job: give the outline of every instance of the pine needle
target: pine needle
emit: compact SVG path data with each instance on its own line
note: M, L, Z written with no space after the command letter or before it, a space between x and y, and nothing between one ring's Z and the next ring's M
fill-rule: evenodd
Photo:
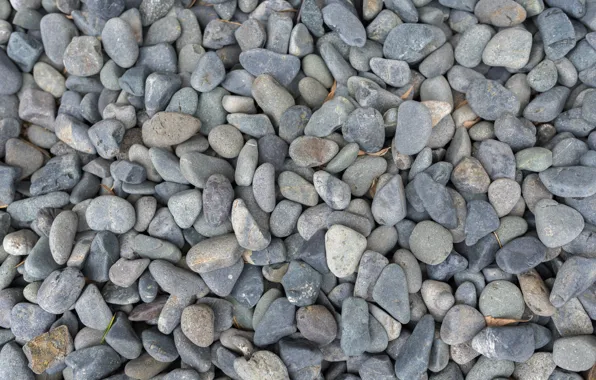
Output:
M0 209L4 209L8 207L8 205L6 205L2 204L1 206L0 204Z
M502 248L503 247L499 237L498 236L496 232L493 232L494 235L498 243L500 248Z
M333 84L329 93L325 99L323 103L324 103L334 98L337 87L337 81L334 80Z
M487 316L485 317L486 325L489 327L499 327L508 325L516 323L523 323L528 322L532 319L531 318L526 320L519 319L501 318L495 318L491 316Z
M188 6L187 5L187 9L192 8L196 2L196 0L192 0Z
M115 315L114 313L103 335L101 340L101 344L103 344L105 342L105 338L109 332L112 327L116 317L116 313Z
M25 264L25 260L21 262L14 267L15 269Z
M468 101L467 100L463 100L463 101L456 105L455 110L459 109L459 108L463 107L463 106L468 104Z
M233 316L233 326L238 329L241 329L241 327L238 322L235 316Z

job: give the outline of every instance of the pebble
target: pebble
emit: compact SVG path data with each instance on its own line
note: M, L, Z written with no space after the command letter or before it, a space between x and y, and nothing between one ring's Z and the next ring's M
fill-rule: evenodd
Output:
M355 272L361 257L366 247L367 242L364 236L350 228L340 225L332 225L325 235L325 245L327 260L327 264L331 272L338 277L347 277Z
M484 316L490 316L494 318L505 318L520 319L524 311L524 302L521 292L518 287L510 282L502 280L498 280L490 283L486 286L480 295L478 305L480 310Z
M453 247L453 239L449 231L437 223L430 221L424 221L417 224L410 236L409 243L411 251L417 259L427 264L434 265L441 263L447 258Z

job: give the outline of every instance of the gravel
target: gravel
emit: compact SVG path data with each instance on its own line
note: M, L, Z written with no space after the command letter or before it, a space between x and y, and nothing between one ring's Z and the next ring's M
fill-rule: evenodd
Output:
M0 0L0 185L0 378L5 379L211 379L478 380L483 379L576 380L596 364L594 331L596 265L594 229L596 222L596 55L595 12L590 2L553 0L406 0L341 2L263 0L154 1L94 0L78 1Z

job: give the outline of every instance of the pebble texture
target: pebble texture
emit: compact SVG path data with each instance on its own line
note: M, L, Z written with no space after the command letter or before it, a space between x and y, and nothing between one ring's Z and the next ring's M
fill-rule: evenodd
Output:
M596 91L596 10L592 0L389 0L385 1L185 0L0 0L0 285L0 378L32 380L36 378L96 380L152 379L175 380L253 379L420 380L578 380L596 365L596 342L594 338L596 262Z

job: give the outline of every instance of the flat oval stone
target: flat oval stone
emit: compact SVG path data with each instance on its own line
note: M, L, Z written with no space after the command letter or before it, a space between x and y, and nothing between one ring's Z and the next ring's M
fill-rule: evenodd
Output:
M128 68L134 65L137 60L139 53L139 48L135 39L133 30L129 23L122 19L117 17L107 20L102 32L102 43L106 52L119 67Z
M298 166L307 167L315 167L323 165L330 161L339 151L339 147L336 142L328 139L311 136L300 136L293 140L289 148L289 154L292 159Z
M482 62L490 66L502 66L509 69L518 70L523 68L529 62L532 45L532 34L524 29L518 28L508 28L498 32L493 36L486 46L482 54Z
M84 378L91 373L95 376L107 376L121 366L121 359L118 353L113 349L107 345L98 345L85 348L71 352L66 358L65 362L73 371L73 376L77 378L80 377Z
M330 4L322 9L323 20L330 29L338 33L338 34L343 41L350 46L363 47L366 41L366 33L361 21L351 12L346 7L338 3Z
M487 327L474 337L472 344L473 349L485 356L491 359L502 360L509 360L517 362L524 362L528 360L534 352L534 333L532 327L525 325L520 326L492 327Z
M342 210L348 207L351 198L351 194L349 185L325 171L316 171L313 177L313 183L318 194L329 206L335 210Z
M399 106L398 110L397 125L393 142L396 150L401 154L410 155L416 154L424 148L428 142L432 131L432 119L429 109L422 104L414 101L406 101Z
M319 197L314 186L309 182L296 173L288 171L283 171L278 177L278 182L281 193L285 198L307 206L314 206L318 204Z
M102 231L106 230L118 234L126 232L132 228L136 221L136 216L134 208L130 203L123 199L116 196L104 195L93 199L87 208L85 215L87 222L90 228L97 231Z
M234 234L228 234L216 237L201 241L190 249L186 257L186 261L190 269L198 273L207 272L231 266L240 258L244 250L239 245Z
M495 1L487 0L481 0L475 5L474 14L482 24L491 24L497 27L510 27L522 23L526 18L526 10L519 4L512 0L499 0Z
M540 179L546 188L554 195L562 197L587 197L596 193L596 168L577 166L570 166L568 167L549 168L539 174Z
M241 53L239 58L242 66L251 74L255 76L263 74L269 74L284 86L288 86L296 76L300 68L300 60L296 57L291 55L281 54L261 48L256 48Z
M187 307L183 310L180 323L182 331L187 338L196 345L200 347L208 347L213 343L214 333L214 312L207 304L195 304Z
M255 353L248 362L244 357L235 358L233 365L235 370L241 378L257 378L265 380L289 380L290 378L285 364L278 356L271 352L263 350Z
M515 115L519 112L520 106L520 102L513 93L494 80L479 79L471 82L466 93L466 97L470 106L477 115L486 120L495 120L504 113L508 112Z
M398 378L409 379L413 379L420 378L427 370L434 338L434 320L430 314L425 314L417 324L412 333L405 342L396 358L395 369Z
M546 247L535 237L528 236L515 239L508 243L496 253L496 261L500 268L508 273L519 274L531 269L541 263L544 259L546 255Z
M421 24L403 23L392 29L387 36L383 48L383 53L386 58L405 61L408 63L417 63L444 44L446 40L446 36L440 28L432 25Z
M547 248L554 248L562 246L572 241L580 234L584 227L584 221L582 215L574 209L550 199L542 199L536 203L534 210L536 229L540 240Z
M201 121L197 118L183 113L169 112L158 112L148 121L143 124L142 131L144 144L150 147L164 147L179 144L187 140L198 132L201 127Z

